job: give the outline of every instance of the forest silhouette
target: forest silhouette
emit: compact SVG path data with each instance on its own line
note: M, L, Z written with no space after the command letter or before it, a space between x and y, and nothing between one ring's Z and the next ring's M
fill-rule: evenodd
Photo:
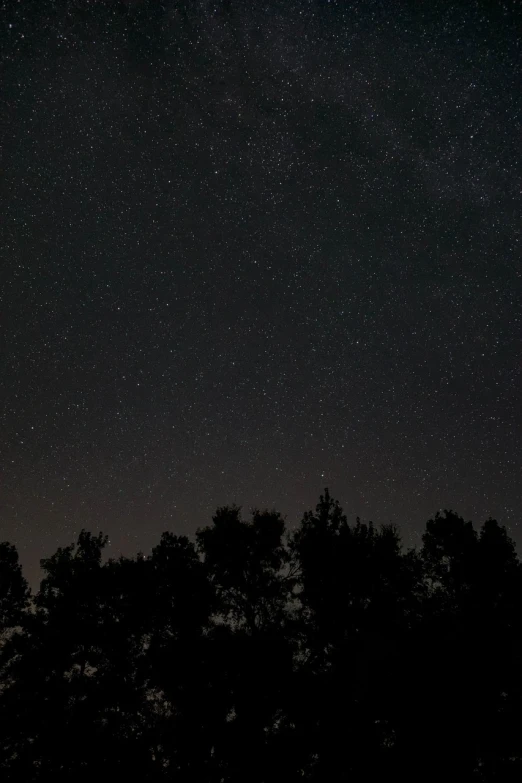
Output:
M496 521L489 518L478 530L452 511L441 512L427 522L419 550L403 548L399 530L394 525L349 524L343 510L326 489L314 511L306 512L297 528L288 530L279 512L253 510L247 519L236 505L217 509L210 526L197 531L195 540L165 532L150 555L103 560L107 537L82 531L76 542L41 561L43 579L37 593L29 592L14 545L0 543L0 778L4 781L92 782L95 773L111 780L247 783L314 781L522 781L522 572L513 541Z

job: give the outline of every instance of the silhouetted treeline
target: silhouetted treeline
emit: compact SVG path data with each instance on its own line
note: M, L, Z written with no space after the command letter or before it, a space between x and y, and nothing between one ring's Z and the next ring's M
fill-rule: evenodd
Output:
M314 512L307 512L296 530L288 531L278 511L255 511L245 520L237 507L218 508L210 526L198 531L194 541L166 532L150 555L101 562L107 537L82 531L76 543L41 561L44 575L39 591L30 596L14 546L0 543L0 780L92 783L96 774L108 780L252 783L307 781L522 781L522 573L513 542L495 520L486 520L479 532L452 511L437 515L427 523L421 550L404 550L396 527L351 524L326 489Z

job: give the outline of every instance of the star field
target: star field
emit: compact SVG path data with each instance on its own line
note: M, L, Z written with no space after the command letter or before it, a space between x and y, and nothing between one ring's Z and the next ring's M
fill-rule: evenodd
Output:
M110 534L112 555L151 549L164 529L188 533L207 523L218 504L276 506L293 523L327 485L350 517L401 524L406 545L415 545L426 521L438 508L450 507L478 522L493 514L522 543L521 441L520 60L516 3L265 2L40 2L3 2L1 42L3 175L0 184L1 229L0 538L17 544L29 578L37 577L39 558L73 539L83 526Z

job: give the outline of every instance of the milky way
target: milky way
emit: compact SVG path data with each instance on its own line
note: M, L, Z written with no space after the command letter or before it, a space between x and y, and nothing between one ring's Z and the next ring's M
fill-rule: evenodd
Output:
M151 549L164 529L191 534L223 503L279 508L292 525L327 485L351 518L400 523L406 545L415 545L426 520L439 508L450 507L479 523L491 513L522 543L521 434L520 127L520 67L515 3L266 2L4 2L1 34L3 175L0 183L2 356L0 377L1 537L17 544L29 576L36 579L39 558L72 540L82 527L110 534L112 555Z

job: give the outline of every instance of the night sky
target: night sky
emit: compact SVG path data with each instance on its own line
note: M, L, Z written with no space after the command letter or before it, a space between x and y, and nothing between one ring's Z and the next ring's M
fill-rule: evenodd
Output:
M35 582L39 559L73 540L82 528L109 533L111 556L149 551L164 530L188 534L209 523L217 505L277 507L293 526L326 485L350 518L400 524L406 546L416 545L426 520L441 508L452 508L479 524L491 513L522 546L522 294L520 254L521 26L516 2L377 2L206 0L152 2L9 0L0 4L2 171L0 185L0 537L17 545L28 577Z

